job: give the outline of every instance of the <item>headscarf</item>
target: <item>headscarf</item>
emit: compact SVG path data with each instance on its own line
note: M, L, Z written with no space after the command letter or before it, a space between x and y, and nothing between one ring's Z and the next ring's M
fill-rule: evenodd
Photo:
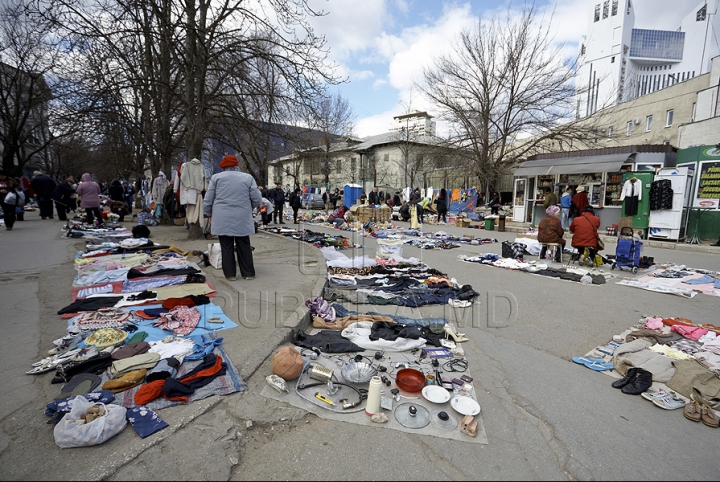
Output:
M553 216L557 214L560 210L560 208L556 205L551 205L546 209L546 213L551 216Z

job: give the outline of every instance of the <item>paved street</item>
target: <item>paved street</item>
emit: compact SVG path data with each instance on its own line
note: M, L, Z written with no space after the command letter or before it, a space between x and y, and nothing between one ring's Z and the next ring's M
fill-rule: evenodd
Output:
M459 323L471 341L464 343L489 444L479 445L327 420L261 396L273 351L282 344L307 310L303 303L320 292L325 272L320 252L311 246L268 233L254 235L256 280L228 283L217 270L204 269L219 291L217 301L240 327L223 332L225 349L249 386L247 392L209 399L157 412L171 427L141 440L130 427L103 445L78 449L58 449L42 409L60 390L49 382L53 374L31 376L24 373L64 333L65 323L55 312L70 302L74 252L83 249L83 241L62 237L60 221L42 221L33 212L11 232L0 231L4 255L0 260L0 312L5 335L0 353L2 392L0 399L0 480L280 480L297 479L358 480L458 480L719 480L720 470L716 447L720 431L685 419L681 410L665 411L638 396L627 395L609 386L613 379L570 361L635 324L641 315L682 316L698 323L718 323L718 298L700 294L691 299L618 285L613 280L603 285L585 285L459 261L458 256L500 252L500 243L445 250L423 250L405 245L402 255L416 257L481 293L475 305L467 310L434 305L416 309L359 305L346 306L359 312L377 311L414 317L444 316ZM642 254L666 262L720 271L720 247L669 245L670 250L649 242ZM207 249L207 240L187 242L184 227L150 227L155 242L174 242L183 250ZM375 241L353 233L305 225L310 230L350 236L352 242L366 246L364 250L340 251L347 255L375 255ZM516 233L463 229L450 226L428 226L424 228L511 241ZM614 270L612 274L633 278L632 272ZM614 253L615 244L607 243L607 253Z

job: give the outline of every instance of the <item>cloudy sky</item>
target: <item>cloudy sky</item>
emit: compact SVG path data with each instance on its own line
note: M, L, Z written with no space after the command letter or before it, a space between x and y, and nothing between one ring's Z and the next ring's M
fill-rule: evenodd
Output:
M325 17L312 21L318 32L325 35L332 59L338 66L338 74L348 78L348 82L337 87L336 91L348 100L356 116L355 134L362 137L383 133L393 124L392 117L404 113L408 104L411 109L426 110L432 115L432 109L411 86L421 79L422 69L433 55L446 52L457 33L474 25L478 19L506 12L508 4L517 7L523 6L523 0L481 0L459 1L431 0L310 0L311 4L321 8L328 13ZM593 5L601 0L535 0L536 5L548 14L554 8L555 41L564 44L569 54L576 53L579 38L586 32ZM675 30L684 16L700 4L702 0L633 0L636 18L635 28Z

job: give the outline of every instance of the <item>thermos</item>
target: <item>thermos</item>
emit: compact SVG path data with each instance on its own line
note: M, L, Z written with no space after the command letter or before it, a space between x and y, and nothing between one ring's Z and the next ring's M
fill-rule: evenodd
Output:
M381 391L382 381L379 376L373 376L369 382L369 386L367 398L367 402L365 411L367 415L371 416L380 411L380 405Z

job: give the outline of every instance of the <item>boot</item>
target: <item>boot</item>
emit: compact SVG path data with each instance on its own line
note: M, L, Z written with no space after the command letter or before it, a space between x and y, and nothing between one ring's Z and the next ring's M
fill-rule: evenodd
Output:
M628 370L626 376L613 382L612 383L612 387L621 389L622 388L635 378L636 373L640 368L633 367Z
M652 384L652 373L640 368L635 374L634 380L632 380L621 389L623 393L634 395L638 395L646 391Z

